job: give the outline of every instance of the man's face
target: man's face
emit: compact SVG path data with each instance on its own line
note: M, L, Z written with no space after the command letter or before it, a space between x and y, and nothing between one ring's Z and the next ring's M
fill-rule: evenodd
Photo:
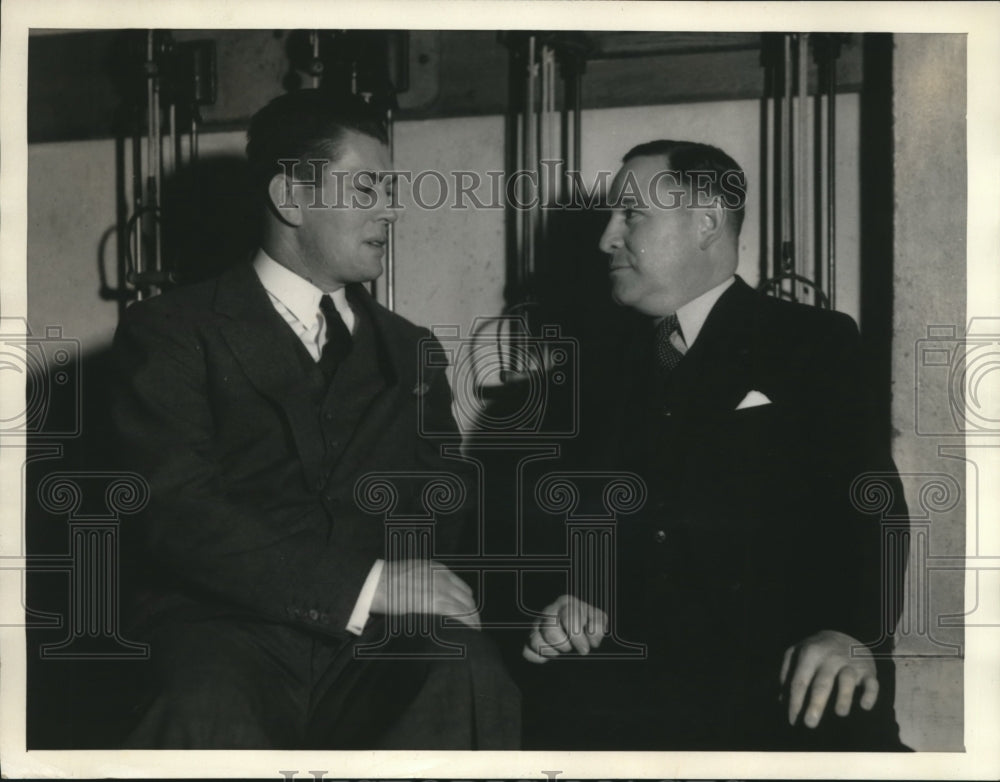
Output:
M391 208L393 183L389 177L379 175L391 171L388 148L374 137L347 130L340 144L340 158L328 165L322 179L324 191L300 189L298 197L303 207L302 223L298 229L298 237L308 278L321 289L331 291L350 283L365 282L375 279L383 272L382 263L390 224L396 220L396 212Z
M651 316L669 315L713 286L713 280L717 273L699 245L699 219L704 218L704 211L690 207L690 200L674 179L660 174L670 167L661 156L647 156L630 159L616 175L609 194L612 207L611 216L600 241L600 249L610 255L610 274L613 298L619 303Z

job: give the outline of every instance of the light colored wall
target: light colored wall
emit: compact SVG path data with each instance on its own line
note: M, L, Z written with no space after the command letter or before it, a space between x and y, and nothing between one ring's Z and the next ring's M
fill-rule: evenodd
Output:
M940 434L954 426L949 408L948 368L924 366L924 340L929 326L954 326L959 338L965 331L966 264L965 249L966 230L965 35L896 35L893 76L895 203L893 390L894 457L905 481L911 517L921 513L920 488L940 473L964 486L965 462L939 454L940 447L962 444L962 436ZM927 621L927 632L898 638L897 702L905 741L917 749L956 750L963 748L963 661L926 638L928 634L941 643L962 644L961 628L939 626L946 616L964 612L962 572L933 571L926 575L928 600L919 602L910 593L905 610ZM965 552L966 511L974 508L976 486L969 485L966 501L946 512L929 512L929 552L936 556L962 556ZM923 572L921 560L911 550L910 575L913 579ZM996 578L979 584L979 589L997 589Z
M114 144L110 140L28 145L28 198L27 271L29 326L34 334L44 334L46 326L62 326L64 336L80 340L85 352L108 345L117 322L117 304L99 299L100 283L98 268L102 237L115 229ZM115 238L110 234L104 249L104 261L111 284L115 284Z

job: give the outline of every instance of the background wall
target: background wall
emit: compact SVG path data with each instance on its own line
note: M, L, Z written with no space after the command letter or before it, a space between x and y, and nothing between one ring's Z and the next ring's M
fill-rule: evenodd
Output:
M964 438L951 414L951 366L931 365L925 350L944 347L953 353L965 331L967 166L966 149L965 35L896 35L895 40L893 82L895 204L892 213L895 241L893 287L894 292L893 395L894 456L904 480L911 516L926 515L926 540L912 540L909 575L913 588L907 596L908 633L904 624L898 642L897 709L909 717L902 722L904 741L918 748L962 749L963 659L958 655L962 642L963 573L934 569L931 557L962 556L966 553L966 513L975 513L978 485L970 482L963 496L931 501L920 495L920 487L949 478L958 486L965 485ZM950 327L956 338L927 341L929 327ZM997 579L976 584L972 573L969 588L997 591Z

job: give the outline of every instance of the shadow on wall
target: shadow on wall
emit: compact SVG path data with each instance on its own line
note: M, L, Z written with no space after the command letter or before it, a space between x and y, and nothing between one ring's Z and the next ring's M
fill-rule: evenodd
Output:
M259 244L260 222L257 215L255 198L251 195L247 163L241 156L220 156L200 159L196 165L183 169L165 181L163 191L163 213L164 257L175 273L178 284L182 285L207 279L246 259Z
M32 749L92 749L117 747L130 729L146 659L129 644L127 613L131 582L141 563L134 555L133 516L109 509L109 486L130 467L116 456L111 424L112 356L110 347L81 355L78 345L63 352L68 358L60 360L58 346L38 343L38 356L28 377L29 443L25 471L25 552L31 557L54 560L56 565L32 566L26 576L24 602L28 612L27 647L27 746ZM253 199L248 194L246 162L238 156L206 157L163 182L163 215L164 257L180 285L200 282L246 259L259 242ZM84 585L77 580L94 564L93 576L100 581L95 563L110 564L99 557L82 564L76 547L96 529L82 530L77 521L86 516L118 518L109 527L119 548L113 581ZM102 237L98 248L100 297L127 301L124 263L113 264L110 249L114 228ZM65 479L79 488L79 506L61 502L56 482ZM112 605L95 608L92 589L105 589ZM70 498L74 490L66 489L63 498Z
M127 495L112 499L109 490L128 466L118 462L112 444L110 410L111 352L106 348L35 373L28 381L28 400L34 401L25 470L24 547L34 565L26 574L24 600L27 617L27 748L32 749L81 749L116 748L131 726L133 702L146 660L142 651L127 642L127 597L133 574L142 564L129 554L132 516L119 510Z

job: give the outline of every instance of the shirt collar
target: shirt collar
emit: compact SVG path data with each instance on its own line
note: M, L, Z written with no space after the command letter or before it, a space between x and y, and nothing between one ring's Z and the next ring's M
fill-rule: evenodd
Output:
M730 276L729 278L691 301L681 306L676 313L686 346L690 348L694 343L714 305L727 288L735 282L735 276Z
M283 304L301 323L310 326L315 322L319 308L319 304L324 291L270 257L263 249L259 249L254 257L253 266L263 286L268 293ZM341 288L329 293L337 310L343 317L350 312L345 289ZM349 328L353 325L348 323Z

